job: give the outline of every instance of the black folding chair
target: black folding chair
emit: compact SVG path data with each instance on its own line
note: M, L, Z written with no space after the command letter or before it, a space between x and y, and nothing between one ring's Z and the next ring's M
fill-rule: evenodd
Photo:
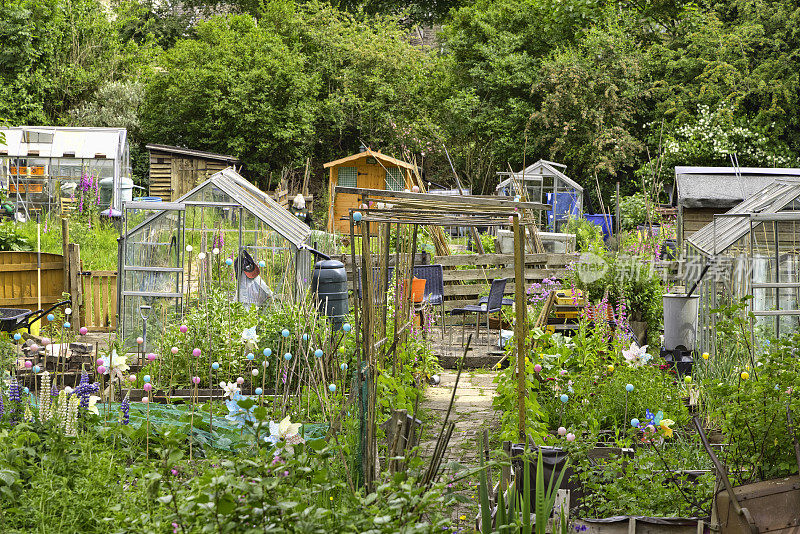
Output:
M444 297L443 274L443 267L440 263L430 265L415 265L414 270L414 277L426 280L424 292L424 302L431 304L433 306L440 306L442 321L442 339L444 339L445 323Z
M506 278L500 279L493 280L486 304L469 305L451 310L451 315L464 315L472 313L476 314L476 338L479 331L479 321L481 314L486 314L487 343L487 349L490 345L489 338L489 315L492 313L500 313L503 303L503 296L507 280ZM464 342L465 328L465 324L462 320L462 347Z

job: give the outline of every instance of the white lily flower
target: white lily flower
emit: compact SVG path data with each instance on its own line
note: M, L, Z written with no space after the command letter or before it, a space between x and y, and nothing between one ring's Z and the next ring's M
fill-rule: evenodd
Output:
M100 398L99 396L91 395L89 398L88 405L88 409L87 407L88 412L92 413L96 415L100 415L98 409L96 405Z
M103 364L106 368L106 375L115 370L123 373L131 369L127 363L127 355L120 356L113 348L110 357L106 356L101 358Z
M239 388L236 382L232 381L227 383L223 381L220 383L220 387L224 390L223 397L228 397L233 399L234 395L239 392Z
M630 366L634 367L638 367L647 363L651 358L647 351L648 344L638 348L636 343L632 341L630 348L622 351L623 357Z

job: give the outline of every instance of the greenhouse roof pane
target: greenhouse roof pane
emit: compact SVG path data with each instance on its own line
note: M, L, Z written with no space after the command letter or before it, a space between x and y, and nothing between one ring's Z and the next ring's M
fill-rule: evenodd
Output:
M777 213L793 203L800 195L800 179L792 179L782 178L775 181L739 204L727 212L702 228L689 237L687 241L704 254L709 255L722 253L750 231L750 216L756 214Z

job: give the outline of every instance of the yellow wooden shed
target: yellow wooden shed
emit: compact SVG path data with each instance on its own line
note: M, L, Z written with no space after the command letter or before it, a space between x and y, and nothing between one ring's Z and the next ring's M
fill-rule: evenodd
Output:
M358 200L357 195L351 194L335 193L335 187L341 186L401 191L412 187L412 179L413 165L403 161L367 148L358 153L333 161L324 164L324 168L329 169L329 202L327 228L328 232L349 233L349 209L358 207Z

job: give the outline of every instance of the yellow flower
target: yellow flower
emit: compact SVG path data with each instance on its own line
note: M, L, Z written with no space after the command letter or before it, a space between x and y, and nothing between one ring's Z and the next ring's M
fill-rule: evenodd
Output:
M692 382L692 377L690 375L686 375L684 378L685 383L689 384L690 383Z
M708 352L704 352L702 355L702 357L704 360L708 360L710 356Z
M614 365L610 364L607 368L609 372L613 372L614 370Z
M526 355L525 359L525 363L528 364L530 363L530 360Z
M674 421L667 419L661 419L660 426L664 433L665 437L669 438L673 436L673 430L669 427L674 424Z
M459 519L463 521L466 520L466 516L465 515L461 515Z
M749 378L749 373L745 371L740 374L742 380L748 380Z

